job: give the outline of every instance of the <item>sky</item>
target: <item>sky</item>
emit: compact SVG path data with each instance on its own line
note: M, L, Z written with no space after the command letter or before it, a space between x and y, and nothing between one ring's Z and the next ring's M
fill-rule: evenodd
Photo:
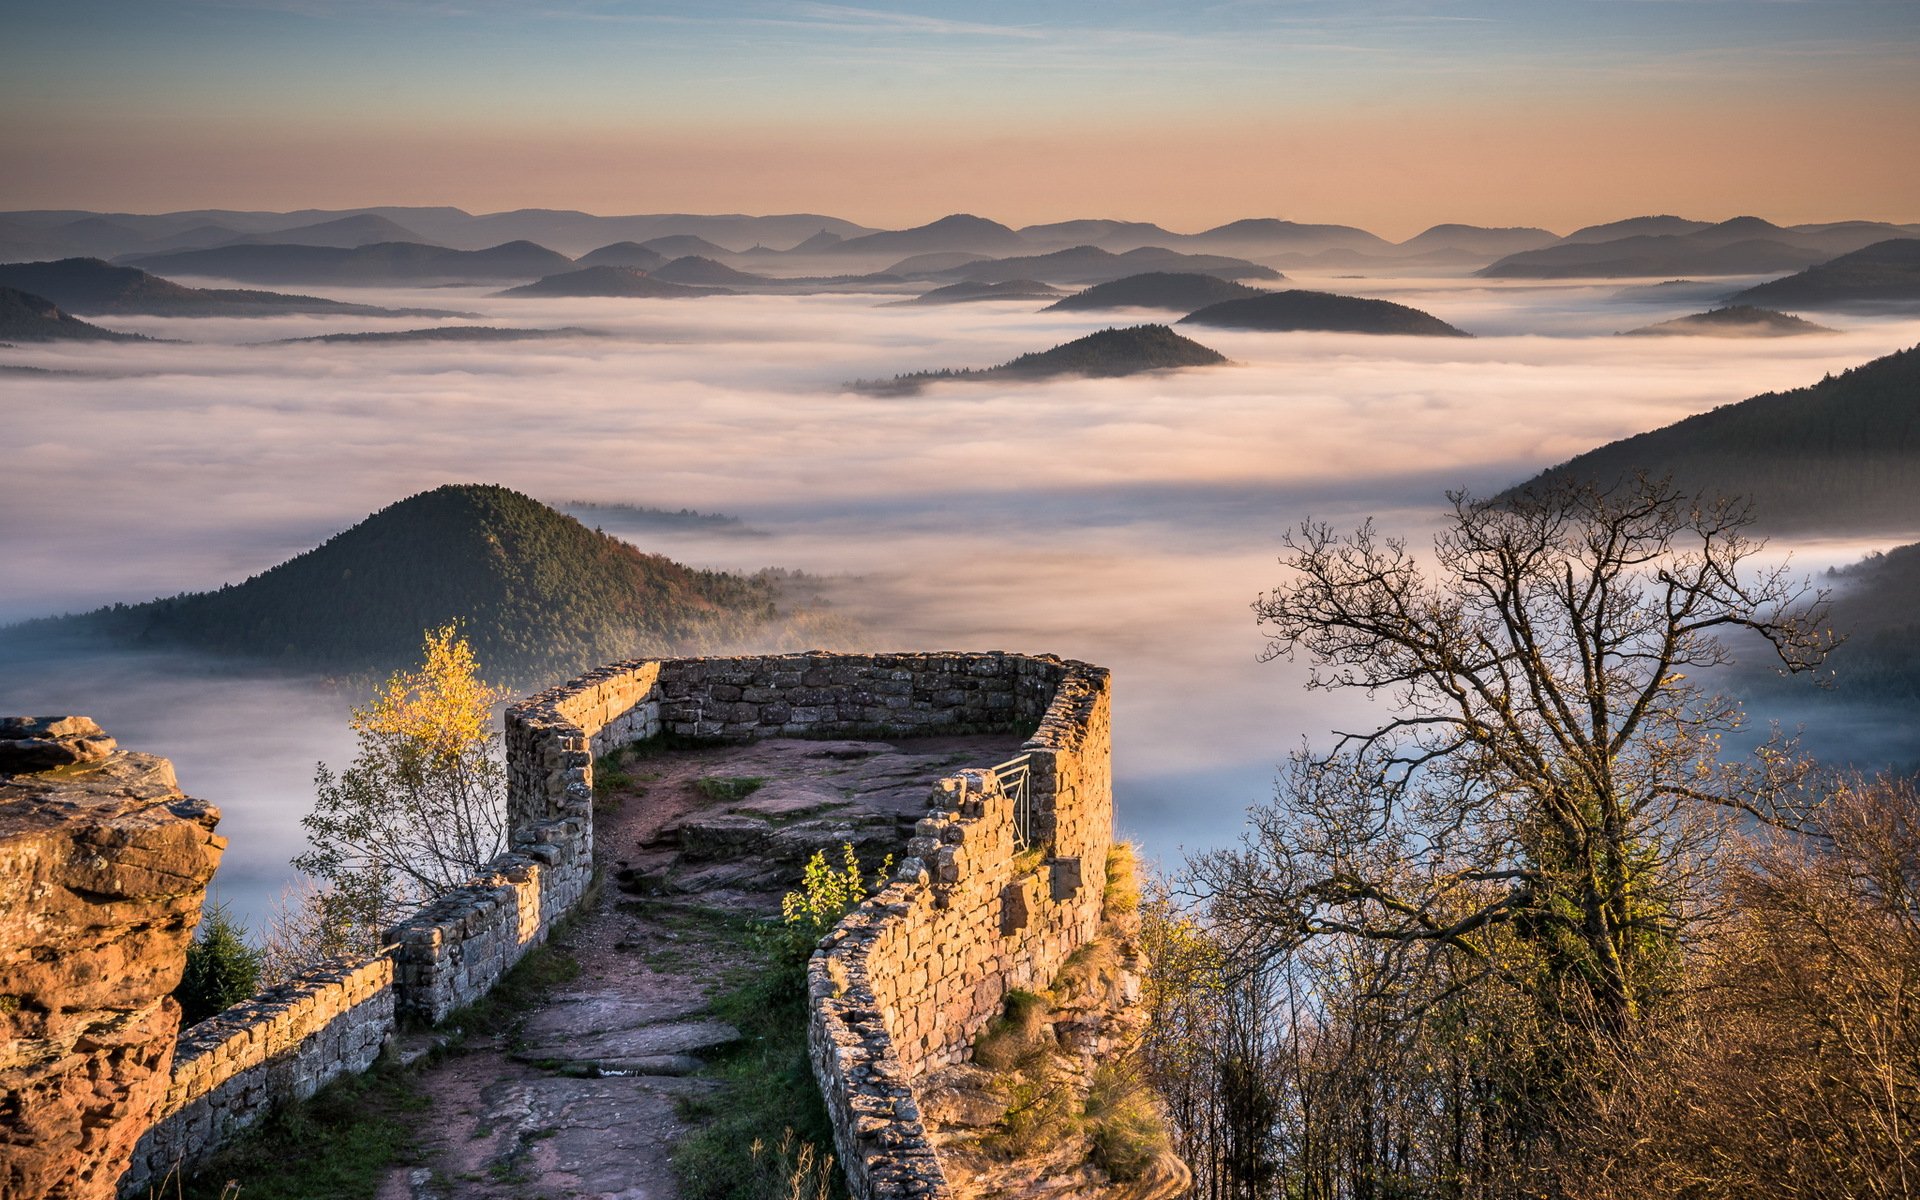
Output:
M1076 217L1143 218L1188 231L1250 215L1351 223L1400 239L1438 221L1571 227L1653 211L1716 219L1752 212L1773 220L1920 219L1920 4L1909 0L1231 0L1206 5L1097 0L856 5L758 0L723 4L582 0L0 0L1 208L84 208L115 211L452 204L475 212L551 206L599 212L818 211L890 228L969 210L1017 225Z

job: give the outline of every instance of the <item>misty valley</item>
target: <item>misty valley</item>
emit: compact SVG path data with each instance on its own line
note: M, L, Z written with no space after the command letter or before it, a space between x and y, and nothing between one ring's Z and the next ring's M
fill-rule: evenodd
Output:
M1772 553L1836 589L1855 640L1834 657L1830 688L1734 669L1758 729L1778 720L1827 760L1871 769L1920 760L1920 738L1898 714L1920 685L1908 544L1920 536L1911 408L1920 376L1920 229L1858 222L1802 227L1642 218L1573 233L1439 226L1398 246L1353 228L1245 220L1197 234L1099 220L1015 229L970 216L889 232L829 218L629 218L389 209L337 214L3 215L4 372L10 435L0 709L89 712L132 745L164 750L223 807L234 844L214 888L243 920L261 921L289 880L315 764L342 756L345 712L368 680L407 662L422 629L463 619L492 678L529 691L601 662L641 654L944 646L1043 647L1115 668L1121 826L1159 861L1229 843L1290 749L1368 711L1364 701L1305 693L1300 665L1267 662L1247 605L1273 582L1280 535L1305 520L1375 521L1418 546L1433 534L1453 487L1487 498L1562 463L1616 479L1641 468L1707 491L1751 495Z

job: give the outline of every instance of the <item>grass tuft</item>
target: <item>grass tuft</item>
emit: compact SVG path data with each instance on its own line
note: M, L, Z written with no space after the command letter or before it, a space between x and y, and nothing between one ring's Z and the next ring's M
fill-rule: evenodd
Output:
M763 777L741 776L736 777L718 776L705 776L694 781L694 787L701 795L710 800L724 802L741 800L759 790L768 781Z

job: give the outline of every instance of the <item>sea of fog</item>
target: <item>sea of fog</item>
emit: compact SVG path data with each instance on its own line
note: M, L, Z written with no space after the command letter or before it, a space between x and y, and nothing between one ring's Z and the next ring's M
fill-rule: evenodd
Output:
M1368 517L1419 542L1433 531L1449 487L1491 492L1599 443L1770 389L1794 387L1920 341L1920 320L1837 318L1838 335L1758 341L1614 337L1615 332L1709 306L1621 299L1620 287L1296 278L1296 285L1394 298L1481 335L1473 340L1192 331L1234 361L1229 367L1123 380L944 384L912 396L869 397L843 391L841 381L944 366L987 366L1104 326L1165 316L1037 313L1029 303L889 308L879 296L712 297L695 300L507 300L475 288L330 293L350 300L479 312L487 325L588 328L593 336L497 344L259 345L273 339L426 325L418 318L124 319L104 322L180 343L23 347L0 352L0 362L76 374L1 373L0 622L238 582L402 497L448 482L498 482L554 503L575 499L736 514L756 533L603 527L690 564L733 569L785 566L826 576L835 605L865 628L860 648L1000 648L1081 657L1115 670L1116 780L1122 827L1163 863L1235 837L1247 806L1270 798L1276 765L1300 742L1367 719L1361 699L1304 692L1305 664L1266 662L1249 604L1276 582L1279 538L1307 516L1350 525ZM181 655L110 655L46 645L0 665L0 713L89 713L127 746L171 756L188 791L219 804L231 844L217 891L239 914L258 920L288 879L316 761L346 761L345 695L319 685L216 671ZM1760 714L1805 722L1810 745L1863 763L1920 757L1907 723L1825 705ZM1793 548L1810 571L1885 544L1828 543Z

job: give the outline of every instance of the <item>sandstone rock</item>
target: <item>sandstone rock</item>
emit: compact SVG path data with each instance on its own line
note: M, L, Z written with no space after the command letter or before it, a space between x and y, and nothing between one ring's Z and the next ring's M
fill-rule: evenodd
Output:
M0 717L0 775L44 772L67 766L104 761L114 752L115 742L90 718L75 716L60 717Z
M0 747L47 742L76 750L65 770L0 778L0 1195L18 1199L109 1200L137 1142L165 1098L180 1017L173 999L204 892L226 842L213 834L218 810L181 794L167 760L128 752L87 759L106 739L90 720L11 718L0 725Z

